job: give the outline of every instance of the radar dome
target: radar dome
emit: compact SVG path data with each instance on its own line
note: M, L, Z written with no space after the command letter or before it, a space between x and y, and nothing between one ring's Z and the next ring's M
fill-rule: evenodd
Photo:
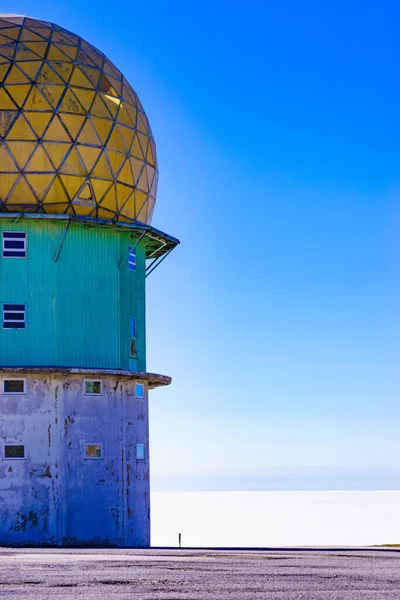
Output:
M69 214L118 221L138 221L150 224L155 202L158 175L155 145L147 117L137 95L122 74L105 55L80 37L52 23L21 16L0 14L0 212L33 212L51 214Z

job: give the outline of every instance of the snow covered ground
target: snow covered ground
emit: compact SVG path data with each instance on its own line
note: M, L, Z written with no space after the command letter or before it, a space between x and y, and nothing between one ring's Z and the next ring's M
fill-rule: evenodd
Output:
M152 546L176 546L178 542L178 533L182 533L182 545L188 547L200 546L215 547L230 547L245 546L255 547L297 545L369 545L395 543L400 544L400 491L274 491L240 492L152 492Z

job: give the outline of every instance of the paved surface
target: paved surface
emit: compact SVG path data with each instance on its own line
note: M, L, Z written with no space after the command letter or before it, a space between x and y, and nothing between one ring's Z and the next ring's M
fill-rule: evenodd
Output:
M343 600L400 599L400 553L394 551L338 550L333 551L309 550L223 551L203 550L21 550L0 549L0 597L12 600L23 599L87 599L120 600L124 599L163 600L270 600Z

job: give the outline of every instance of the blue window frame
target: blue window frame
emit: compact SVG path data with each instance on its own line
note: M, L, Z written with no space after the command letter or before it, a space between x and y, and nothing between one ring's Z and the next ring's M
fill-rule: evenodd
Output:
M25 329L26 325L26 308L25 304L3 304L3 329Z
M139 460L145 460L145 445L143 444L136 444L136 459Z
M130 317L129 324L130 322L130 337L133 338L136 336L136 328L135 319L134 317Z
M140 398L140 399L144 398L145 388L144 389L144 384L140 383L136 383L135 388L135 394L136 398Z
M2 232L2 254L3 258L26 258L26 232Z
M136 253L135 249L130 247L129 249L128 264L128 269L131 271L136 271Z

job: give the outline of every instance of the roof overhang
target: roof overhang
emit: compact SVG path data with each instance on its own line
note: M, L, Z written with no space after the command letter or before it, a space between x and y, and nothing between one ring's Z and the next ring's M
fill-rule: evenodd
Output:
M98 227L128 230L135 234L137 239L141 238L145 246L147 259L155 260L167 255L180 243L178 239L171 236L149 225L137 221L127 222L116 221L73 215L59 214L52 215L50 214L11 212L0 212L0 218L17 221L21 219L58 220L81 224L86 227Z

